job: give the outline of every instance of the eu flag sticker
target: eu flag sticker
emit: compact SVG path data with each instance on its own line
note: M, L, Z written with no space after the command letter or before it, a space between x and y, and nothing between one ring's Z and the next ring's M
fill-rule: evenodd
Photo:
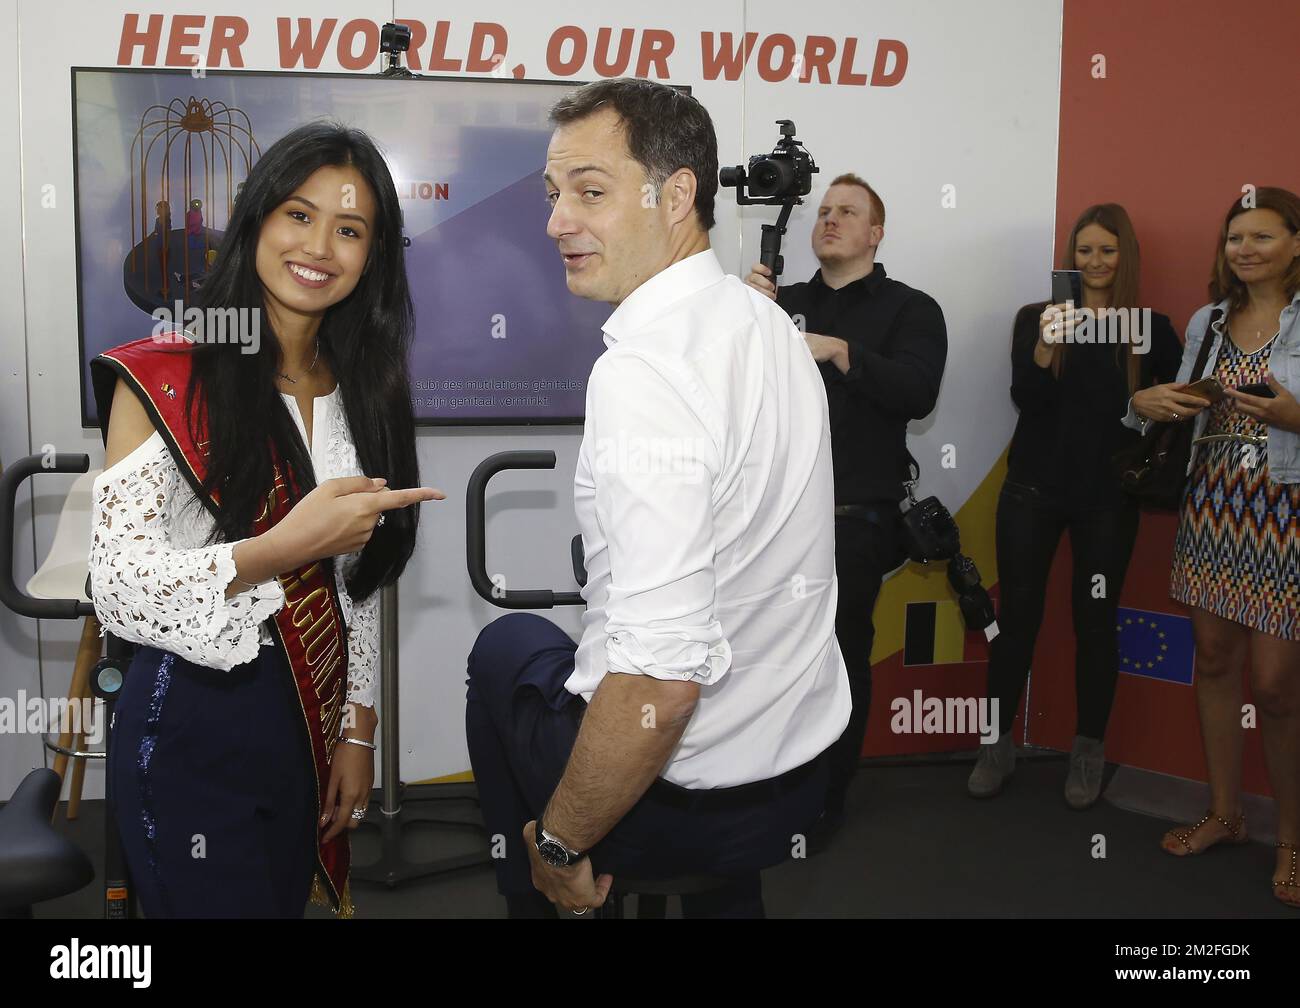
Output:
M1189 685L1193 683L1194 645L1191 618L1172 614L1119 607L1117 617L1119 670L1125 673Z

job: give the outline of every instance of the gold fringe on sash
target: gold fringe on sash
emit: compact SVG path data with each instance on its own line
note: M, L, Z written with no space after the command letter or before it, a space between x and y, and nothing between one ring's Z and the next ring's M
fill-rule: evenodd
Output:
M329 889L322 883L321 875L318 870L313 878L310 901L313 905L330 908L336 918L345 919L355 917L355 907L352 901L350 889L350 877L345 883L339 907L335 908L329 894Z

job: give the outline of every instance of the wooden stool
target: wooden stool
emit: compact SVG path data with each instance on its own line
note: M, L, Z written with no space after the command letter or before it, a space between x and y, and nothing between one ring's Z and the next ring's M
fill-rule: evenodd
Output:
M89 685L90 674L102 655L100 632L101 625L95 616L87 616L84 621L82 634L67 697L69 706L83 709L83 702L94 703ZM75 759L66 809L67 820L77 819L84 782L85 759ZM86 742L85 724L81 723L81 731L72 731L70 726L65 726L58 739L59 747L76 751ZM70 756L64 753L56 753L53 769L62 782L66 778L66 771Z

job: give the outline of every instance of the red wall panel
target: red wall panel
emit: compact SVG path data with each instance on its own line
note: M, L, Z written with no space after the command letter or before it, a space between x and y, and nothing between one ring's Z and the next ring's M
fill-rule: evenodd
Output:
M1222 214L1247 184L1280 186L1300 192L1300 135L1292 115L1300 88L1300 65L1295 52L1300 13L1297 0L1145 0L1065 0L1056 241L1058 255L1077 214L1090 203L1114 201L1124 205L1134 221L1142 251L1142 303L1171 316L1180 333L1194 310L1209 299L1206 289ZM1204 780L1205 769L1193 688L1122 674L1107 738L1107 757L1113 761ZM1051 578L1048 610L1035 657L1029 716L1030 741L1067 749L1074 733L1073 640L1069 614L1068 543L1063 542ZM1120 605L1162 612L1185 613L1167 594L1175 519L1146 516ZM1244 774L1247 790L1267 794L1258 729L1247 733ZM1097 55L1105 58L1105 78L1093 76Z

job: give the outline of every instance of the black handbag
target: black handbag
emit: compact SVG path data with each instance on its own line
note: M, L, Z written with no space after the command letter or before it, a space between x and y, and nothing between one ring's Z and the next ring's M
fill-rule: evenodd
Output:
M1191 459L1194 419L1189 417L1178 421L1156 421L1151 423L1141 438L1112 456L1112 468L1124 491L1144 506L1156 509L1178 511L1186 486L1188 465ZM1216 308L1209 321L1188 383L1199 380L1206 365L1213 336L1213 329L1224 313Z

